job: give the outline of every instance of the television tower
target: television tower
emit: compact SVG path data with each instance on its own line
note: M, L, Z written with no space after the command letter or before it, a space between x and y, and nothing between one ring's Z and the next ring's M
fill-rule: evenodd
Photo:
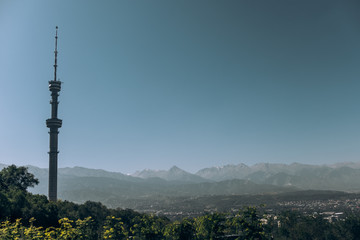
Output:
M54 74L54 80L49 81L49 89L51 93L51 102L50 100L51 108L51 118L46 120L46 124L49 129L50 138L49 165L49 188L48 197L50 201L57 201L57 180L58 158L58 135L59 131L58 130L62 125L62 120L57 118L58 106L58 99L59 93L61 89L61 82L57 78L57 41L58 37L57 33L59 28L56 26L55 44L55 48L54 55L55 53Z

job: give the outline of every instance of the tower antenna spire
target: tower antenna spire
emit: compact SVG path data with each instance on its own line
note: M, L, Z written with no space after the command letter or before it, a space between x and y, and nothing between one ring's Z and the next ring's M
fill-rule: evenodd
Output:
M57 114L58 112L58 97L61 90L61 81L57 81L57 46L58 32L58 28L56 25L55 45L55 49L54 78L53 80L49 81L49 89L51 93L51 102L50 100L51 108L51 118L46 120L46 124L49 129L50 138L49 165L49 201L57 201L57 189L58 155L58 135L59 131L58 130L62 125L62 120L58 118Z
M54 81L57 81L57 52L58 54L57 47L58 31L58 26L56 26L55 44L55 50L54 52L55 56L54 71Z

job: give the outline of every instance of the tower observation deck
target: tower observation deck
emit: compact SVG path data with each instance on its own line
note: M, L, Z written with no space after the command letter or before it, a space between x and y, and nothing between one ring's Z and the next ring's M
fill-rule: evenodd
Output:
M58 108L58 97L61 90L61 82L57 78L57 47L58 31L58 27L56 27L55 44L55 48L54 55L55 53L54 76L54 80L49 81L49 89L51 93L51 102L50 100L51 108L51 118L46 120L46 124L49 129L50 138L49 143L50 147L49 156L49 186L48 197L50 201L57 201L57 180L58 158L58 135L59 131L58 130L62 125L62 120L57 118Z

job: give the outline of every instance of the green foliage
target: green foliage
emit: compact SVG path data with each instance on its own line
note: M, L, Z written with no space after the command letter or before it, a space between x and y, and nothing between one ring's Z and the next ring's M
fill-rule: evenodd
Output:
M8 216L10 215L10 211L9 206L10 206L10 202L8 198L4 193L0 192L0 219L4 219Z
M30 194L26 191L28 187L34 187L38 182L34 175L28 172L26 167L16 167L14 164L5 168L0 171L0 184L1 188L0 191L0 220L8 219L14 221L25 216L24 212L31 207L28 200Z
M0 239L9 239L28 240L41 239L74 240L87 239L89 240L94 239L89 230L92 222L92 218L87 218L83 220L77 220L75 224L72 220L65 218L59 220L59 227L57 228L52 227L45 229L41 227L35 227L32 223L36 220L32 218L29 222L30 226L28 227L23 226L20 219L16 220L13 224L7 221L1 223L0 234Z
M245 239L249 240L256 239L266 239L266 236L261 219L255 207L247 207L242 210L235 216L227 220L227 226L232 230L229 232L233 234L238 237L235 239L240 240Z
M56 204L57 203L48 201L47 197L43 195L37 195L27 194L26 199L28 204L27 208L23 209L23 214L22 218L27 222L32 218L34 218L37 220L33 223L37 226L41 226L46 228L52 226L57 226L59 217L58 216L58 209Z
M189 240L194 239L195 233L194 221L186 218L181 221L174 221L174 222L167 225L165 230L164 235L167 239L178 240Z
M202 216L195 218L195 227L196 235L197 239L206 239L213 240L217 238L219 238L224 235L225 223L225 215L220 213L215 213L203 216Z
M23 167L18 168L13 165L0 171L0 239L17 239L28 240L32 239L91 240L101 239L172 240L213 240L217 239L240 240L284 239L299 240L305 239L324 240L347 239L360 239L360 215L353 214L349 215L342 221L329 222L320 215L305 215L299 212L287 211L275 216L261 215L255 207L247 207L235 214L217 213L209 214L191 219L185 218L180 221L169 222L168 218L139 213L129 209L109 209L100 203L88 201L83 204L77 204L66 201L49 202L46 196L29 194L26 189L37 184L37 180Z
M0 239L6 240L10 240L14 239L15 240L22 239L22 238L24 235L24 230L21 224L20 219L17 219L15 223L11 223L8 221L2 222L1 224L0 235Z
M277 239L292 239L296 240L309 239L320 240L324 239L328 240L337 239L355 239L353 238L344 238L345 235L339 234L339 226L342 225L341 221L331 223L326 220L320 215L305 215L299 212L295 211L287 211L280 214L279 213L278 222L274 221L268 225L267 229L271 229L272 235Z
M79 239L96 239L97 237L96 229L97 231L97 229L93 219L90 217L88 217L83 220L80 219L76 220L76 225L82 238Z
M343 238L344 239L349 239L360 240L360 216L353 214L349 214L344 221L337 222L334 228L332 228L332 235L338 238L339 240L342 236Z
M136 217L133 222L133 224L130 228L131 233L134 238L137 239L152 240L156 240L163 239L164 237L164 233L165 227L169 222L169 220L165 218L157 217L153 215L147 215L145 214L141 216L143 217Z
M272 228L264 228L259 215L255 208L250 207L244 209L234 216L218 213L201 216L194 219L190 219L186 218L181 221L169 222L167 219L146 214L134 217L131 225L125 225L121 218L113 216L108 216L100 227L101 234L98 235L99 228L91 217L74 221L68 218L63 218L58 221L58 226L45 228L35 226L35 219L31 218L24 226L20 218L13 222L7 221L0 222L0 239L20 239L24 240L37 239L82 240L111 239L125 239L150 240L154 239L179 240L198 239L196 240L213 239L230 239L234 240L245 239L288 239L303 240L307 239L316 240L355 239L360 239L360 216L356 215L350 215L345 220L332 223L327 222L319 216L308 216L295 212L284 212L278 217L279 222L275 221L266 224ZM271 233L272 238L268 237Z
M0 181L1 189L4 190L9 190L10 188L14 188L22 191L26 191L28 187L33 187L39 183L38 179L35 178L34 175L28 172L26 167L18 167L14 165L10 165L0 171Z
M108 216L106 219L104 226L103 238L105 239L109 239L118 240L127 239L128 235L128 233L125 227L123 221L122 223L121 218L116 218L113 216Z

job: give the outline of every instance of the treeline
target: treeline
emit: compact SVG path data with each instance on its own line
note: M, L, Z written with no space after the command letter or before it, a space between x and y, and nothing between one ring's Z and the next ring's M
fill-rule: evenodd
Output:
M35 185L39 182L32 174L28 173L26 168L12 165L0 171L0 219L1 223L0 230L0 239L87 239L91 240L102 239L186 240L186 239L203 240L230 239L360 239L360 215L350 215L343 221L338 221L330 223L320 215L308 216L292 211L282 213L277 216L268 215L261 213L255 207L247 207L235 214L229 213L214 213L194 218L185 218L180 221L171 221L166 218L147 214L143 214L127 209L109 209L99 203L89 201L83 204L77 204L65 201L49 202L45 196L28 193L27 188Z

